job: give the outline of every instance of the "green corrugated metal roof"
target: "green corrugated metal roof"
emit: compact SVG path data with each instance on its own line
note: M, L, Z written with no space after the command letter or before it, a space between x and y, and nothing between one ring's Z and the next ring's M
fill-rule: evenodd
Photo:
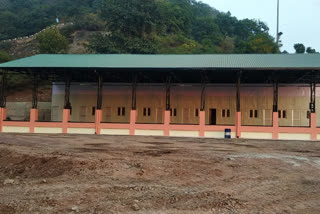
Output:
M71 54L67 55L61 54L55 54L51 55L47 54L43 54L25 58L1 64L0 63L0 68L98 68L156 68L160 69L171 68L175 69L176 68L186 69L191 68L206 68L210 69L221 68L258 69L303 69L320 69L320 54L227 54L221 55L217 54L209 55L141 55L119 54L91 54L75 55Z

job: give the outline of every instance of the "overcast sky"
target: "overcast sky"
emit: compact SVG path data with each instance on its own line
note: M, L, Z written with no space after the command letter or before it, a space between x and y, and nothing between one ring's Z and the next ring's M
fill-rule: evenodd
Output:
M291 53L295 52L292 46L296 43L302 43L307 47L311 46L319 52L320 50L320 0L280 0L280 31L284 33L281 38L283 45L282 50L286 50ZM276 4L277 0L200 0L205 3L206 3L220 11L226 12L230 11L233 15L240 19L248 18L253 19L259 19L265 22L269 26L271 35L275 38L276 32Z

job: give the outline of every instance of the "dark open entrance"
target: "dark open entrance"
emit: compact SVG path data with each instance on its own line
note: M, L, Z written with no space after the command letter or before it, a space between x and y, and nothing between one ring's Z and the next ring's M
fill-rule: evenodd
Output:
M216 125L217 121L216 123L216 109L210 109L209 120L209 124L212 125Z

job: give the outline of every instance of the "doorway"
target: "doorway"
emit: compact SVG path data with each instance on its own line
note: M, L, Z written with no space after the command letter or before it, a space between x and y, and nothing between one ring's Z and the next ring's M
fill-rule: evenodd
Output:
M209 124L212 125L216 125L217 124L216 117L216 109L210 109L209 118Z

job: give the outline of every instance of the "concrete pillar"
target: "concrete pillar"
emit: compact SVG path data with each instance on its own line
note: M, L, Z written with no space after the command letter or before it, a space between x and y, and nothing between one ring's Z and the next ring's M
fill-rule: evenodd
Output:
M136 117L136 110L131 110L130 113L130 135L135 135L135 131Z
M277 112L273 112L273 118L272 116L273 120L273 139L278 139L279 129L279 113Z
M236 93L236 113L235 117L236 133L236 138L241 138L241 106L240 102L241 92L241 74L242 73L240 70L238 73L237 71L237 76Z
M199 134L200 137L204 137L205 135L205 111L200 111L199 118L200 131Z
M311 139L313 140L317 140L317 132L316 127L317 129L316 113L311 113L310 116L310 121L311 135Z
M95 133L99 135L100 135L101 129L102 114L102 110L96 110L95 113L95 126L96 130Z
M70 109L63 109L63 118L62 122L63 124L63 128L62 132L65 134L67 134L68 124L68 123L70 120Z
M0 108L0 134L2 132L3 126L3 122L6 118L6 109L4 108Z
M170 118L171 120L170 115L170 111L165 111L164 116L164 136L169 136L170 134Z
M2 126L3 122L2 109L1 107L0 110L0 133L2 132L2 128L3 124Z
M30 133L34 133L35 123L38 119L38 109L31 109L30 112Z
M1 115L0 119L5 120L6 120L7 113L7 109L5 108L1 108L2 110L2 114L1 112L2 116Z
M237 138L241 138L241 112L236 112L235 122L236 124L236 136Z

